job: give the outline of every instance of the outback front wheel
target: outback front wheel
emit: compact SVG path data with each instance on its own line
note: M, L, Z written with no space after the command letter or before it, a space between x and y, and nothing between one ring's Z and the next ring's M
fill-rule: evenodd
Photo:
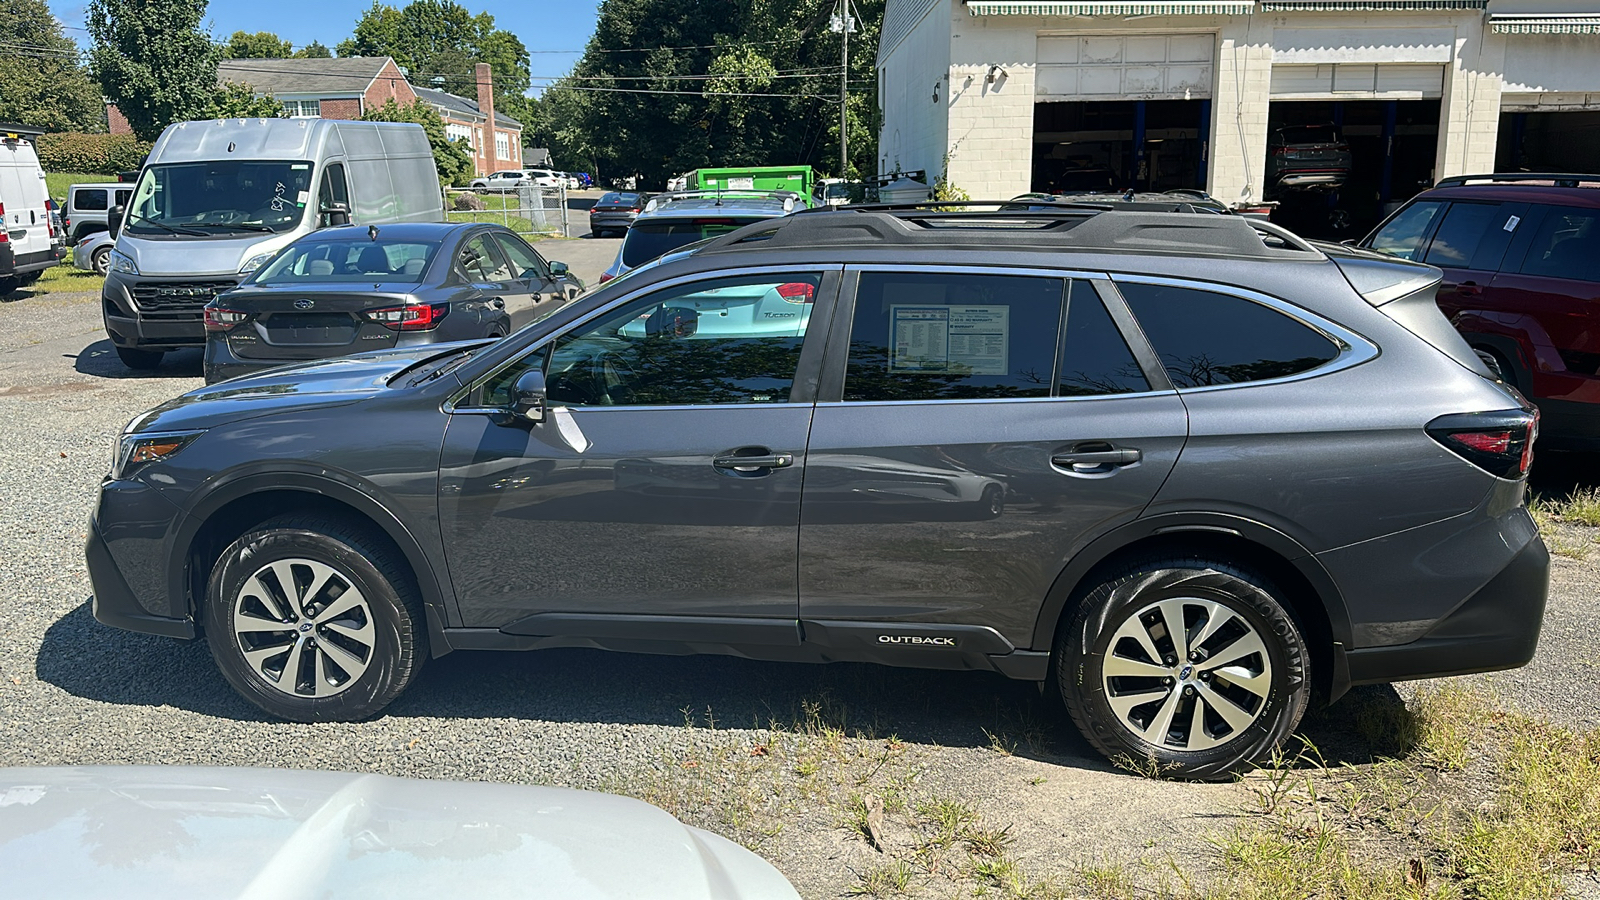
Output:
M220 672L243 697L270 714L294 721L353 721L376 715L405 689L426 658L423 610L399 553L374 533L333 519L287 515L262 524L227 547L211 573L206 601L205 619L207 640Z
M1128 568L1089 591L1059 638L1054 661L1061 694L1076 725L1095 747L1113 759L1124 758L1174 777L1205 780L1226 778L1269 756L1297 726L1310 700L1308 653L1301 632L1272 583L1251 572L1219 562L1190 559L1144 563Z

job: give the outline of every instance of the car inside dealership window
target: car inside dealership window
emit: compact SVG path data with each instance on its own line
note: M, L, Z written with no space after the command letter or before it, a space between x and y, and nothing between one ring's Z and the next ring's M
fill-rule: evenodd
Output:
M1315 369L1337 358L1342 348L1326 335L1276 310L1239 296L1181 286L1122 282L1117 286L1174 384L1179 390L1267 380L1291 376Z
M545 373L548 403L561 406L590 407L789 403L814 298L822 277L816 271L702 280L651 292L565 334L490 377L481 388L479 406L498 409L509 404L510 389L520 375L538 365Z

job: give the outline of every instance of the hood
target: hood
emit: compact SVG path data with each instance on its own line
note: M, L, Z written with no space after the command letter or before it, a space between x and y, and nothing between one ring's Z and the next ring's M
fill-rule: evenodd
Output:
M142 276L188 276L237 275L244 263L259 255L275 253L300 236L298 229L280 234L253 233L212 238L169 235L154 237L121 233L116 240L116 250L134 260Z
M483 344L484 340L402 347L278 367L193 390L153 408L132 421L127 431L176 431L208 428L218 424L300 409L357 402L385 389L386 382L395 374L420 361Z
M683 824L656 807L625 797L555 788L404 779L385 776L270 769L161 767L0 768L0 871L7 872L5 896L21 900L68 897L169 898L370 898L515 897L584 900L649 897L653 900L725 900L799 897L775 869L745 849Z

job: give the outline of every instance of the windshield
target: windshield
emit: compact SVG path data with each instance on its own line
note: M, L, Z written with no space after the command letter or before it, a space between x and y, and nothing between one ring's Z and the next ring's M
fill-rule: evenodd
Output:
M688 244L725 234L747 225L765 220L769 217L716 217L703 219L660 220L651 222L637 222L629 230L622 249L622 262L629 267L635 267Z
M225 160L148 166L139 179L124 229L132 234L147 235L178 233L198 236L231 232L283 232L293 229L300 221L305 207L311 200L312 163L300 161Z
M252 283L259 285L278 285L349 282L355 283L388 282L419 283L438 246L435 242L387 240L321 240L307 238L293 244L277 256L256 275Z
M1282 144L1293 145L1335 143L1340 140L1340 135L1335 126L1330 125L1288 126L1278 131Z

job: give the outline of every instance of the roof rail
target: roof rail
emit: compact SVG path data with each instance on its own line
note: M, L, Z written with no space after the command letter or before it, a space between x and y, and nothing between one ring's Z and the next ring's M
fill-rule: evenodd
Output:
M1526 182L1549 182L1558 187L1577 187L1585 183L1600 187L1600 175L1565 174L1561 173L1532 173L1518 172L1452 176L1439 180L1433 187L1462 186L1473 184L1515 183Z
M1323 256L1313 245L1272 224L1230 215L1175 215L1169 210L1147 211L1066 204L1047 209L971 212L921 209L928 204L889 205L814 210L760 223L713 239L702 252L732 251L745 244L770 248L832 246L928 246L993 249L998 232L1021 246L1125 252L1194 253L1235 258L1275 259L1287 253ZM939 206L1003 206L993 201L931 204Z
M680 199L708 198L719 199L724 197L737 198L746 198L759 197L786 201L786 209L794 202L803 199L801 193L784 190L765 190L745 189L711 190L693 189L695 190L667 191L652 195L645 211L655 210L662 203Z

